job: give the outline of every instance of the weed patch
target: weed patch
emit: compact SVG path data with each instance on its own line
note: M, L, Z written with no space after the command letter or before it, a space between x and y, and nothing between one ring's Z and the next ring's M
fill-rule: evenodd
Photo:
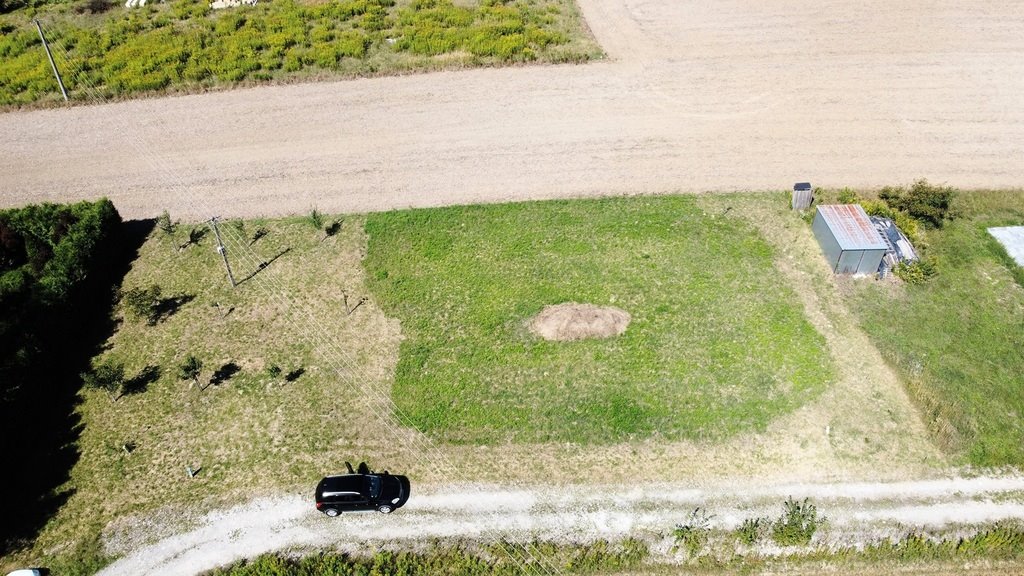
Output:
M394 0L330 0L319 4L284 0L213 12L206 0L179 0L122 11L99 10L99 0L92 0L87 12L99 14L87 17L59 10L56 5L43 5L33 17L42 17L71 97L80 99L113 97L137 93L171 90L197 90L249 81L287 80L331 73L348 76L435 69L452 65L489 65L534 61L548 62L581 61L600 55L599 49L584 31L576 4L568 0L518 0L454 6L450 0L416 1L399 7ZM27 10L18 10L9 16L0 39L0 105L21 105L54 98L55 83ZM443 59L452 54L469 56L462 60Z

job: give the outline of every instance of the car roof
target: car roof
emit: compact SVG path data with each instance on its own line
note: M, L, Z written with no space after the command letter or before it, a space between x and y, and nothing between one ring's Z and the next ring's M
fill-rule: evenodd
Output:
M330 476L323 478L320 484L324 492L361 492L365 489L366 483L365 475L348 475Z

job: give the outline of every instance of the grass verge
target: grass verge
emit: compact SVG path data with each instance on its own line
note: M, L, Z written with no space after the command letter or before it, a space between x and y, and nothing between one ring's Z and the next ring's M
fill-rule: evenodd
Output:
M851 282L851 306L880 351L902 374L938 444L975 466L1024 465L1024 333L1024 288L1014 280L1020 276L986 231L986 227L1024 223L1024 194L1015 191L981 192L960 193L960 218L927 233L930 255L936 259L939 275L923 285L911 286L877 282Z
M403 211L368 215L369 250L366 263L369 285L386 312L401 319L404 335L393 395L400 410L420 429L448 442L471 443L560 441L602 443L644 437L675 439L715 439L746 430L762 430L771 420L816 396L833 375L823 340L804 318L802 307L788 289L780 289L772 263L772 250L750 226L737 219L703 212L689 196L548 202ZM633 316L625 335L607 340L548 342L529 333L524 323L546 305L572 301L620 307Z
M467 576L480 575L506 575L548 573L552 570L574 574L606 573L637 568L649 554L647 545L638 540L628 539L614 544L603 541L586 544L565 545L546 542L515 543L503 542L492 544L481 549L459 545L446 547L435 544L434 548L423 553L400 551L381 551L367 557L334 553L322 553L298 558L274 554L268 554L221 569L208 572L208 576L262 576L274 574L306 574L310 576L395 574L410 575L458 574Z
M60 96L31 18L42 18L70 96L76 99L110 98L145 92L196 91L242 83L297 80L326 75L355 76L392 74L410 71L534 62L581 62L600 56L600 50L586 31L574 0L532 0L488 1L454 4L449 0L330 0L326 2L273 1L213 12L206 0L177 0L127 10L108 0L80 0L21 9L0 18L0 106L22 105L40 101L56 101Z

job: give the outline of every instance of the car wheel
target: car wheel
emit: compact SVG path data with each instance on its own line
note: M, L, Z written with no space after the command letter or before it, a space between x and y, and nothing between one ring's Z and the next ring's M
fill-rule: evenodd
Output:
M339 515L340 514L339 510L338 510L334 508L326 508L324 511L325 514L330 517L335 517Z
M394 510L393 506L386 504L382 504L384 505L380 505L377 509L380 513L385 514L389 514Z

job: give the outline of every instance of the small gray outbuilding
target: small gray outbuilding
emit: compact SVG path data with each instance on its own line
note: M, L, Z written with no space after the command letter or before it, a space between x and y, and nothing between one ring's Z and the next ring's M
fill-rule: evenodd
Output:
M888 246L860 205L819 205L811 227L831 268L838 274L873 274L877 272L888 247Z

